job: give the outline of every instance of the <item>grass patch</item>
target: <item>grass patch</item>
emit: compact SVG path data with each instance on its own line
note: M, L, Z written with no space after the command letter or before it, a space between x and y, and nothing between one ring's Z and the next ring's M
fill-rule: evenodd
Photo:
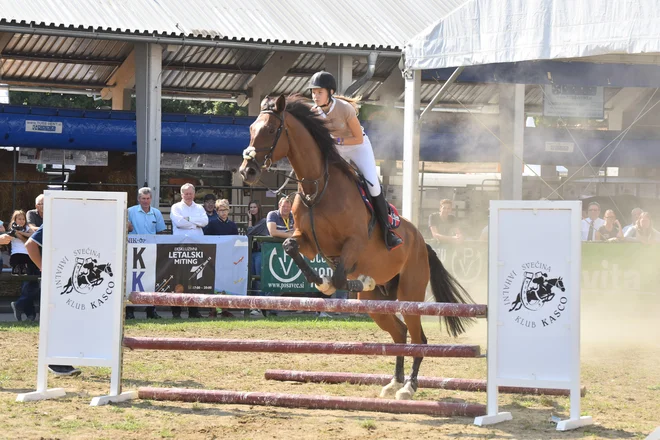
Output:
M145 422L136 419L134 416L128 415L123 421L117 422L112 423L106 426L110 428L119 430L128 431L136 431L140 430L146 426Z
M360 426L364 429L371 431L376 430L376 423L374 420L370 419L366 419L360 422Z

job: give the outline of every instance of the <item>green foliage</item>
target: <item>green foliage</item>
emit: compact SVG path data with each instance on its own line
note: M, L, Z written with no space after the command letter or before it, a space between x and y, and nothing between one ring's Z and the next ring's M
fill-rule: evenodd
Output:
M10 104L40 107L70 108L85 109L111 109L111 101L101 100L95 100L92 95L73 95L57 93L15 92L10 92ZM234 116L247 116L247 107L239 107L236 103L213 101L197 101L178 99L163 99L161 107L163 113L171 113L201 115ZM135 98L132 98L131 109L136 109Z

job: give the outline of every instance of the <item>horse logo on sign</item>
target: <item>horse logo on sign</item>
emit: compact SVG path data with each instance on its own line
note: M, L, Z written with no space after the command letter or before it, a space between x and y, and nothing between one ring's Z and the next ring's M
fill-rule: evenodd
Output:
M521 289L511 307L509 311L515 311L520 310L523 306L527 309L533 311L537 311L546 303L552 300L556 296L552 288L556 288L564 292L565 288L563 282L562 277L554 278L548 278L548 274L540 271L535 273L526 271L524 277L522 284Z
M105 273L111 277L113 276L111 264L97 264L97 260L91 257L83 258L78 257L71 276L60 295L69 294L74 290L81 294L87 294L95 287L99 285L103 282Z

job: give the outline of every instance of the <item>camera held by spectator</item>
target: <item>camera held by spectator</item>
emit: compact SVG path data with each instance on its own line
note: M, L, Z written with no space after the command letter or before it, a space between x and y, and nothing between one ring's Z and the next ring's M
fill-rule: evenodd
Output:
M13 222L10 229L6 232L7 234L8 235L15 238L17 233L17 231L19 231L24 230L15 222Z

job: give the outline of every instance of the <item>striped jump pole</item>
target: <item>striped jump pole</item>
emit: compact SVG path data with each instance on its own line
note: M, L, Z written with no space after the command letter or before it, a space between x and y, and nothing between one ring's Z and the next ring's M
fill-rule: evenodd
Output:
M289 341L253 340L204 339L182 338L124 337L123 342L124 347L135 349L220 351L231 352L254 352L318 354L367 355L428 357L480 357L480 347L476 345L439 345L417 344L376 343Z
M401 414L420 414L446 417L453 416L474 417L486 415L486 405L464 403L420 401L346 397L254 392L244 392L173 388L155 388L145 387L138 389L138 397L141 399L192 402L254 405L314 409L374 411Z
M393 314L414 315L468 317L485 317L487 313L487 305L397 301L353 300L309 298L273 297L191 294L184 293L180 294L153 292L132 292L129 296L130 303L137 305L225 308L244 309L287 310L352 313Z
M333 384L346 383L360 385L386 385L390 383L392 376L383 374L371 374L303 371L289 370L276 370L272 369L265 372L265 379L279 381L289 381L309 383L326 383ZM431 377L422 376L417 378L419 387L425 388L480 392L484 392L488 389L486 380ZM499 393L556 396L570 396L570 390L566 389L534 388L507 386L499 386ZM586 396L586 387L581 387L581 397Z

